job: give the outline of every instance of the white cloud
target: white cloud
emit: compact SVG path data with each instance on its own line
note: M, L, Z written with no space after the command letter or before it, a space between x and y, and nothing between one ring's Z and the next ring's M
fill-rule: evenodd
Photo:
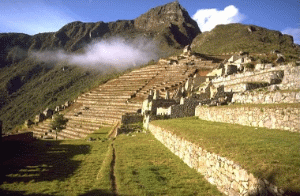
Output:
M299 44L300 44L300 28L287 28L282 31L283 34L287 34L293 36L294 40L294 43Z
M132 66L145 64L151 60L157 60L157 54L158 50L156 47L155 43L149 40L141 38L137 38L133 40L127 41L121 38L110 38L112 39L99 41L90 44L86 47L84 49L85 52L80 54L68 53L62 50L58 51L52 51L34 52L31 54L33 58L36 58L42 61L49 62L61 62L61 61L82 66L89 66L96 67L101 69L106 66L114 66L120 68L124 68Z
M197 22L199 27L202 32L212 30L216 25L221 24L238 23L244 20L245 19L245 15L241 14L237 8L233 5L230 5L226 7L225 6L224 10L210 9L201 9L196 12L193 16L192 18Z

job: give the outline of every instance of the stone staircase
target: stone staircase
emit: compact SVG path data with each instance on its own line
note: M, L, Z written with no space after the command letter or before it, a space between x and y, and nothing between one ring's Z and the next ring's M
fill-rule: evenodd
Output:
M187 63L179 63L175 65L161 64L152 65L132 71L123 75L116 79L111 80L104 84L94 89L79 96L73 105L72 108L64 113L64 117L68 119L68 121L65 129L58 133L58 139L76 139L83 138L94 131L103 126L111 126L121 122L122 115L129 113L137 113L142 107L142 102L148 96L150 89L155 89L160 91L161 96L164 96L167 89L171 96L180 85L184 84L187 79L193 76L197 69L207 68L208 67L213 68L217 65L211 61L200 60L193 65L187 65ZM55 137L55 133L49 132L50 119L32 128L35 137L40 138Z

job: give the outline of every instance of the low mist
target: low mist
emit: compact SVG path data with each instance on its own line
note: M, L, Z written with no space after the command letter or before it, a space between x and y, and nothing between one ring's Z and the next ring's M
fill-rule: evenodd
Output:
M81 66L97 68L103 68L107 66L114 66L121 69L144 64L152 60L156 60L158 57L158 51L156 46L152 41L141 38L127 41L121 38L116 38L94 42L89 44L84 48L82 53L68 53L62 50L52 51L32 52L30 56L45 62L66 62L69 64L73 64Z

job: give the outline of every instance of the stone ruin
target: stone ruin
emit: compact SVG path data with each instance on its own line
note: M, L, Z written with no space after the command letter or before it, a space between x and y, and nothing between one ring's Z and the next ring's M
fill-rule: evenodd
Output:
M281 103L300 103L300 66L295 66L295 63L282 64L284 57L271 63L256 63L252 62L252 58L246 53L241 53L233 56L219 65L219 66L206 76L205 81L198 82L196 73L186 81L183 85L179 86L175 95L168 99L159 98L160 102L154 101L150 95L144 102L143 106L144 120L144 127L152 132L159 141L171 150L174 154L178 156L188 165L204 175L206 179L224 193L230 195L286 195L284 190L268 181L268 179L259 179L254 177L254 175L231 160L208 151L172 132L150 123L151 120L189 116L196 116L203 120L237 124L254 127L265 127L269 129L277 129L295 132L300 132L300 109L296 106L292 104L282 105L285 107L277 107L276 104ZM202 105L215 106L237 103L243 104L248 103L252 103L254 107L202 107ZM260 107L253 104L273 104L272 107ZM166 106L162 105L166 102L171 104L171 99L175 104ZM237 178L233 179L236 173L238 173ZM249 62L254 67L248 67ZM231 170L234 166L235 171Z
M65 104L60 106L56 106L54 110L47 108L42 112L41 112L35 116L34 121L33 121L29 119L24 122L25 127L27 127L27 128L34 124L38 124L38 123L42 122L47 119L52 119L53 115L62 111L67 108L71 106L74 102L70 101L67 101Z
M271 91L277 91L281 89L300 89L299 67L290 65L283 65L284 60L284 56L278 52L276 54L283 61L276 60L275 64L271 63L254 63L253 58L246 52L240 52L237 54L232 55L229 59L225 60L209 73L205 76L200 76L195 73L183 84L178 87L172 97L168 94L165 98L159 97L159 92L155 91L154 96L152 90L147 99L143 101L142 114L145 114L144 122L150 122L148 121L158 118L154 116L164 116L170 118L175 118L189 116L194 116L196 106L201 105L216 106L221 105L232 104L232 102L243 102L239 100L241 93L245 93L257 89L265 89ZM188 45L181 56L189 57L193 56ZM249 64L254 66L249 68ZM185 63L189 65L190 61ZM191 61L191 58L187 58Z
M90 91L83 94L76 99L76 106L65 113L65 117L69 119L66 129L62 130L60 134L60 139L77 139L82 138L102 126L114 126L117 122L122 123L134 122L140 118L142 113L149 120L157 118L175 118L195 115L195 107L202 105L215 106L243 102L243 99L247 99L253 97L265 97L265 95L254 96L246 94L256 89L270 89L277 93L273 100L277 101L279 97L286 97L286 95L278 96L281 90L286 89L293 89L295 85L299 85L299 74L293 74L297 72L297 67L279 64L261 63L254 64L252 56L245 52L232 53L232 57L222 62L215 62L216 58L207 58L207 56L191 52L190 48L188 45L181 55L170 57L166 59L160 59L158 63L134 70L108 82ZM43 121L38 127L34 126L35 135L39 137L46 131L49 130L48 121ZM68 106L69 102L63 105L56 107L54 112L59 112ZM283 98L289 102L297 99ZM267 98L265 101L269 103L272 98ZM247 65L252 64L252 68Z

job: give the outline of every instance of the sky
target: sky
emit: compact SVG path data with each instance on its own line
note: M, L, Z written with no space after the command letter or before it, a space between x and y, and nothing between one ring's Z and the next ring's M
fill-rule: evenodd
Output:
M63 26L73 21L92 22L96 22L100 21L109 22L119 20L129 20L134 19L153 8L173 1L171 0L0 0L0 33L13 32L25 33L31 35L44 32L51 32L59 30ZM193 19L196 20L202 32L211 30L218 24L238 23L251 24L267 28L273 30L277 30L294 37L294 42L300 44L300 13L300 0L206 0L179 0L179 2L188 12Z

